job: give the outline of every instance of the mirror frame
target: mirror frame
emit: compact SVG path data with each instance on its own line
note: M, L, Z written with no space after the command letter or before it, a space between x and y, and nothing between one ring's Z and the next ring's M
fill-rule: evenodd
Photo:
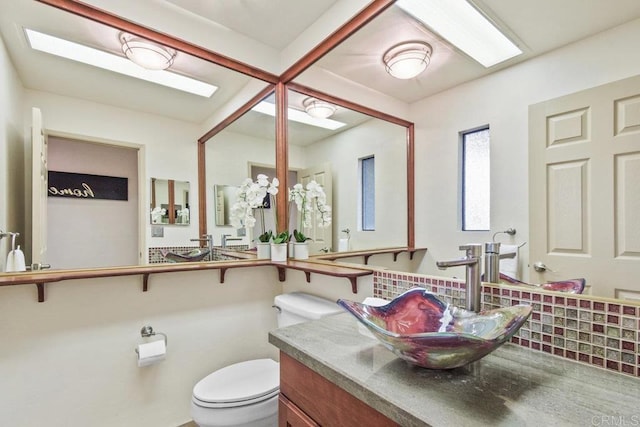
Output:
M332 49L395 3L395 0L376 0L324 40L285 71L275 85L276 113L276 175L282 187L288 188L288 119L287 114L288 100L287 93L289 89L395 124L406 128L407 208L407 248L415 248L415 174L414 170L415 158L415 138L414 123L368 107L292 82L292 80L311 66ZM198 154L199 222L199 235L207 235L206 186L206 158L204 143L249 110L272 91L267 88L253 98L204 135L198 139ZM279 192L276 197L279 232L289 229L289 205L286 192Z
M36 0L42 3L147 39L268 83L267 87L200 138L197 143L199 234L207 234L205 142L238 118L275 89L276 107L276 174L282 185L288 188L287 176L288 164L287 119L287 87L384 120L407 127L407 216L408 221L407 246L411 248L415 247L414 203L414 123L294 83L291 81L310 67L323 56L394 4L396 0L374 0L300 59L278 76L185 41L170 36L134 23L123 18L75 0ZM288 204L286 192L279 192L276 198L280 231L288 229Z

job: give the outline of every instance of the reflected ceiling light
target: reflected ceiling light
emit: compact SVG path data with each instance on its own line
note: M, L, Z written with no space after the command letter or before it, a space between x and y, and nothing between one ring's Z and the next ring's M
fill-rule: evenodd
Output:
M484 66L489 67L523 53L511 40L510 40L489 20L482 13L466 0L398 0L395 4L420 21L461 50Z
M120 33L120 39L122 46L122 50L127 57L136 64L148 70L164 70L168 68L172 65L176 55L176 51L167 47L155 43L137 36L125 33Z
M335 106L326 102L315 98L310 97L303 100L303 106L306 112L313 118L326 119L330 117L334 114L336 110Z
M392 76L399 79L409 79L415 77L424 71L429 64L433 49L428 43L420 42L407 42L396 45L383 54L383 61L387 72Z
M332 130L338 129L346 125L345 123L326 118L324 119L311 117L309 114L297 109L288 108L287 111L288 120ZM252 110L257 112L275 117L276 110L274 104L266 101L262 101L252 108Z
M24 29L30 45L33 49L107 70L186 92L208 98L218 89L216 86L165 70L145 70L124 57L106 52L29 29Z

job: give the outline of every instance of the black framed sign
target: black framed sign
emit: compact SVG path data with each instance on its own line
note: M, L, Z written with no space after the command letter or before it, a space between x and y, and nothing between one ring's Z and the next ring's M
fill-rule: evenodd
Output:
M63 197L81 199L91 199L128 200L128 178L64 172L52 171L48 171L48 197Z

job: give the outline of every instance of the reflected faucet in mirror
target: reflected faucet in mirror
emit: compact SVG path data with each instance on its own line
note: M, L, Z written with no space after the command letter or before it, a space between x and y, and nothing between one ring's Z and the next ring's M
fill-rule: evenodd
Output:
M210 234L206 234L208 235L204 235L200 238L192 239L189 240L194 242L196 241L199 242L206 242L206 246L209 252L209 258L211 259L213 252L213 236Z

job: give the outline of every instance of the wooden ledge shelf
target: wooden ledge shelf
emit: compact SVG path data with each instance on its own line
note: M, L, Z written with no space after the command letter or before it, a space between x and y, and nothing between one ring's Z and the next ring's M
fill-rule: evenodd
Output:
M44 302L46 285L63 281L93 278L114 277L138 275L142 275L142 291L147 292L149 288L149 279L151 274L156 274L178 272L210 270L220 270L220 283L224 283L225 271L232 268L267 266L272 264L270 260L254 260L248 261L204 262L165 264L156 264L150 265L71 270L55 270L34 272L26 272L4 275L0 275L0 286L27 285L36 285L38 302Z
M278 268L279 278L281 282L286 280L286 269L291 269L305 272L307 284L311 282L311 273L315 273L325 275L336 277L347 278L351 284L351 289L354 294L358 292L357 282L357 278L373 274L373 270L365 269L354 267L348 267L341 265L336 265L325 263L319 263L294 260L290 260L280 263L273 263Z
M280 281L286 280L286 269L291 269L305 271L307 282L310 283L312 273L347 278L350 282L353 293L357 293L357 278L373 274L372 270L318 262L310 262L290 260L282 263L272 262L268 259L240 260L212 262L190 262L170 264L158 264L139 266L116 267L72 270L55 270L32 272L28 272L0 275L0 286L27 285L36 285L38 302L45 302L46 285L68 280L139 275L142 276L142 291L146 293L149 289L149 281L152 274L209 270L219 270L219 283L224 283L227 270L234 268L245 268L265 266L275 266L278 271Z
M368 250L352 251L328 253L329 254L314 255L313 259L334 261L339 259L363 256L365 265L368 265L368 260L372 255L387 254L393 254L393 261L396 262L399 254L404 253L409 253L410 260L412 260L415 253L419 251L427 251L427 248L392 247L390 248L384 248Z

